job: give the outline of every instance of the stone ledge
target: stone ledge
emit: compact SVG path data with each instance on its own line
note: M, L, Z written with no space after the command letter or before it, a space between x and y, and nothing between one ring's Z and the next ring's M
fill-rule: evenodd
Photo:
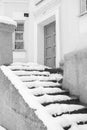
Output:
M36 116L35 111L35 110L30 108L27 103L26 104L23 98L19 93L14 86L2 72L0 69L0 125L1 125L7 129L8 130L47 130L47 129L44 125L42 121Z
M79 96L79 97L82 102L87 104L87 48L80 50L69 53L65 55L64 60L64 76L63 83L63 87L69 89L69 90L71 94Z
M74 51L69 53L64 56L64 60L70 60L70 59L75 57L78 58L84 58L85 57L86 59L87 55L87 48L83 48L85 49Z

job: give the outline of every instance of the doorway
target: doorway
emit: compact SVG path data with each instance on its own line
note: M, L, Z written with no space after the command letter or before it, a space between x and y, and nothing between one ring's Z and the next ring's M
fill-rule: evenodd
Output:
M45 26L44 27L44 63L46 66L53 67L53 68L56 67L56 26L55 28L56 24L55 26L56 22L55 21Z

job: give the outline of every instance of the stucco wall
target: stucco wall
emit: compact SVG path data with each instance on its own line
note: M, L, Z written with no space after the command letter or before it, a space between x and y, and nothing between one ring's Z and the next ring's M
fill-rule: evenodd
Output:
M3 31L0 30L0 65L4 64L8 65L12 63L13 61L12 48L12 33L11 32L7 32Z
M35 114L34 112L35 111L30 108L29 107L25 102L22 97L16 89L8 79L2 72L0 69L0 125L4 126L8 130L46 130L46 129L43 124L38 118Z
M28 8L29 10L28 6L29 7L27 0L23 1L22 0L20 1L21 0L17 1L13 0L11 2L7 1L3 2L3 11L2 15L4 15L10 17L15 20L18 21L23 21L24 23L24 51L13 51L13 60L14 62L17 61L27 62L28 60L28 53L29 49L28 42L29 35L28 31L29 29L28 27L29 23L29 19L28 17L24 17L24 13L29 13ZM13 43L14 41L12 40L12 47L14 43Z
M66 54L70 52L78 50L82 48L87 47L87 15L81 16L80 15L80 0L61 0L60 15L60 31L61 43L60 41L61 47L62 56L63 58L64 54Z
M71 93L71 94L79 96L79 97L82 102L87 104L87 48L85 49L84 49L70 53L66 55L65 54L64 63L64 74L63 87L69 89Z
M0 21L1 19L0 24L0 65L4 64L7 65L11 64L13 61L12 46L12 33L15 29L16 27L17 26L10 23L9 25L9 23L11 19L9 21L9 18L5 17L4 18L0 17ZM5 20L8 19L7 21ZM15 23L16 25L16 22Z

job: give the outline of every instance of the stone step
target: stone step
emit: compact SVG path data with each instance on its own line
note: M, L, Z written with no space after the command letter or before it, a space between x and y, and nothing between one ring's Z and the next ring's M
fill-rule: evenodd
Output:
M52 104L58 104L56 103L61 104L79 104L79 99L76 97L72 97L64 95L56 95L58 96L54 95L56 96L50 95L46 96L48 95L44 95L42 96L37 98L38 101L44 106L46 106Z
M41 87L37 87L37 88L30 89L30 92L34 95L36 96L41 95L47 94L48 95L53 95L51 96L55 95L53 96L60 95L69 95L69 91L63 90L60 88L52 88L48 87L48 88Z
M60 85L50 86L52 85L48 86L44 86L44 88L62 88L62 87L61 83Z
M60 101L49 102L45 102L41 104L44 106L48 106L47 105L59 103L57 104L78 104L80 103L76 100L74 99L70 99L72 100Z
M50 77L44 76L19 76L20 80L23 82L33 82L39 80L37 81L42 81L45 82L43 81L48 82L52 82L57 83L59 81L57 79L49 76ZM60 82L60 79L59 80Z
M76 124L80 127L81 126L87 125L87 121L83 122L85 121L83 121ZM63 127L64 130L70 130L71 126L70 124L69 126ZM84 129L79 129L82 130Z
M50 93L46 93L46 94L51 96L52 94L52 96L55 95L53 96L60 95L69 95L69 91L64 91L60 92ZM33 94L36 96L43 96L45 94Z
M87 113L87 107L83 106L84 105L71 104L72 105L68 104L50 104L52 105L45 106L45 110L54 117L60 116L64 114L76 114L83 113Z
M47 77L51 74L49 72L45 71L42 72L38 71L26 71L20 70L18 71L14 71L14 73L18 76L29 76L33 75L38 76L47 76Z
M55 116L54 114L51 116L55 117L60 116L64 114L87 114L87 108L84 108L80 109L72 111L68 111L64 113L59 114L61 115L56 114Z
M45 71L47 71L51 73L56 73L63 74L63 70L60 68L51 68L53 69L46 68Z

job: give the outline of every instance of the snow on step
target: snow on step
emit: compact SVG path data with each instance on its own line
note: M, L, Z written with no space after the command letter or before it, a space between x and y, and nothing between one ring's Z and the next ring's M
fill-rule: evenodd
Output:
M55 76L48 76L50 77L42 76L24 76L18 77L22 80L20 81L26 82L38 80L43 81L58 81L63 78L62 77L61 75L58 75L57 79Z
M54 117L55 122L59 124L63 127L69 126L73 124L73 123L86 122L87 120L87 114L64 114L66 115L59 116L55 118Z
M8 67L2 66L0 67L5 76L8 77L8 78L14 86L18 91L21 96L22 96L24 100L29 106L30 107L32 108L30 109L34 109L36 114L38 117L43 123L47 128L47 130L56 130L60 129L58 130L63 130L63 129L59 124L55 122L54 118L46 111L45 110L43 106L38 102L36 97L31 94L28 90L29 90L25 85L18 77L18 76L15 75Z
M44 68L49 68L49 67L37 64L33 63L14 63L8 67L10 68L8 69L15 70L42 70L42 71L46 69Z
M6 130L4 127L0 126L0 130Z
M56 93L60 93L65 92L65 91L59 88L48 88L38 87L40 88L35 88L30 90L33 95L44 94L49 94Z
M36 71L14 71L15 74L19 76L25 76L32 75L36 75L49 76L51 74L49 72L43 71L44 72Z
M53 87L57 86L57 87L61 85L57 82L55 83L50 81L48 82L43 81L45 82L41 81L43 82L39 81L34 81L32 82L25 82L25 85L29 88L36 87L34 88L43 87L48 87L52 86Z
M81 125L73 124L69 130L87 130L87 124Z
M58 102L63 101L72 100L72 98L68 96L64 95L59 95L55 96L51 95L51 96L46 94L40 97L37 97L37 99L41 104L46 103L58 101Z
M61 115L63 113L74 111L85 108L85 107L81 105L77 105L71 104L73 105L69 104L51 104L47 106L46 105L45 110L52 115L56 115L54 116L59 115Z

